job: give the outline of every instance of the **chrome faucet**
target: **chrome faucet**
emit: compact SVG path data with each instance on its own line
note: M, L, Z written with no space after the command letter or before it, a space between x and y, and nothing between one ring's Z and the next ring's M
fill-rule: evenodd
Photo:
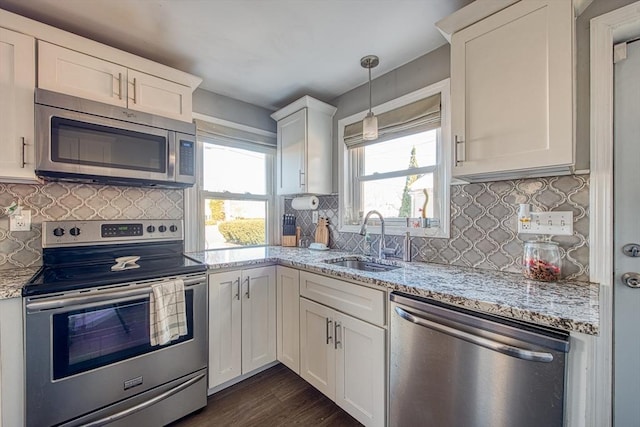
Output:
M385 256L385 248L386 250L385 241L385 224L383 216L376 210L371 210L365 215L359 234L365 236L367 232L367 222L372 214L376 215L380 218L381 228L379 248L378 254L378 258L383 259Z

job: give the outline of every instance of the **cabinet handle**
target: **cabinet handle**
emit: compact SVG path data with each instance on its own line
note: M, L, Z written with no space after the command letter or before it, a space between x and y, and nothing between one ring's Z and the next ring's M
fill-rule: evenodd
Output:
M25 137L21 137L22 149L21 168L25 168L26 163L26 159L25 155L26 147Z
M466 146L464 140L460 140L456 134L454 140L455 147L454 148L454 161L455 167L462 163L466 160Z
M326 318L326 344L329 344L330 342L333 338L331 335L331 326L333 322L332 321L330 318Z
M301 170L299 170L299 184L301 187L305 186L304 179L303 181L303 177L305 173L305 172Z
M134 104L136 104L137 103L136 98L136 85L137 83L136 78L133 78L133 97L132 99Z
M248 299L250 299L250 277L247 277L245 280L247 284L247 289L245 294Z
M338 345L342 346L342 341L341 343L342 338L341 323L336 321L334 325L334 334L335 338L334 343L334 349L338 349ZM338 334L340 331L340 338L338 338Z
M240 300L240 277L238 277L235 282L236 282L236 293L234 297L235 298L238 300Z
M118 96L121 101L123 93L122 95L123 90L122 85L122 73L118 73Z

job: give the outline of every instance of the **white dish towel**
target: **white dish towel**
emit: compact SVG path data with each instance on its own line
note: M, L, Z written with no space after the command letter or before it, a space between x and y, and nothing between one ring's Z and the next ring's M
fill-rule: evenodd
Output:
M182 280L178 279L152 285L152 291L150 295L150 341L152 346L163 345L182 336L187 334L186 308L185 303L184 284Z

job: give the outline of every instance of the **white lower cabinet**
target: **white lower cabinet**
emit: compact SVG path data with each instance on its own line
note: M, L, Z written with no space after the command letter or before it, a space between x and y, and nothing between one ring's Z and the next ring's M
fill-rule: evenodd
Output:
M209 274L209 388L215 387L276 360L276 295L275 266L271 266L244 270Z
M291 370L298 374L300 373L299 340L300 336L299 319L299 281L300 273L298 270L277 265L276 270L277 296L277 359Z
M367 426L385 426L385 330L381 328L305 298L300 298L300 376L311 384L359 421ZM345 292L343 296L349 300L349 295L354 295L358 289L370 291L371 289L342 281ZM318 282L331 278L316 277Z
M0 366L1 372L0 377L0 426L24 426L24 381L25 373L24 368L23 335L23 313L22 298L11 298L7 299L0 299Z

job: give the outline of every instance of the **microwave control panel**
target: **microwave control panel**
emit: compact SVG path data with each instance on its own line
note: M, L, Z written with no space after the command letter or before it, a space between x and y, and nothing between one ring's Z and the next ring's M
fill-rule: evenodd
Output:
M191 140L185 140L181 139L179 142L179 170L178 174L185 176L195 176L195 142Z

